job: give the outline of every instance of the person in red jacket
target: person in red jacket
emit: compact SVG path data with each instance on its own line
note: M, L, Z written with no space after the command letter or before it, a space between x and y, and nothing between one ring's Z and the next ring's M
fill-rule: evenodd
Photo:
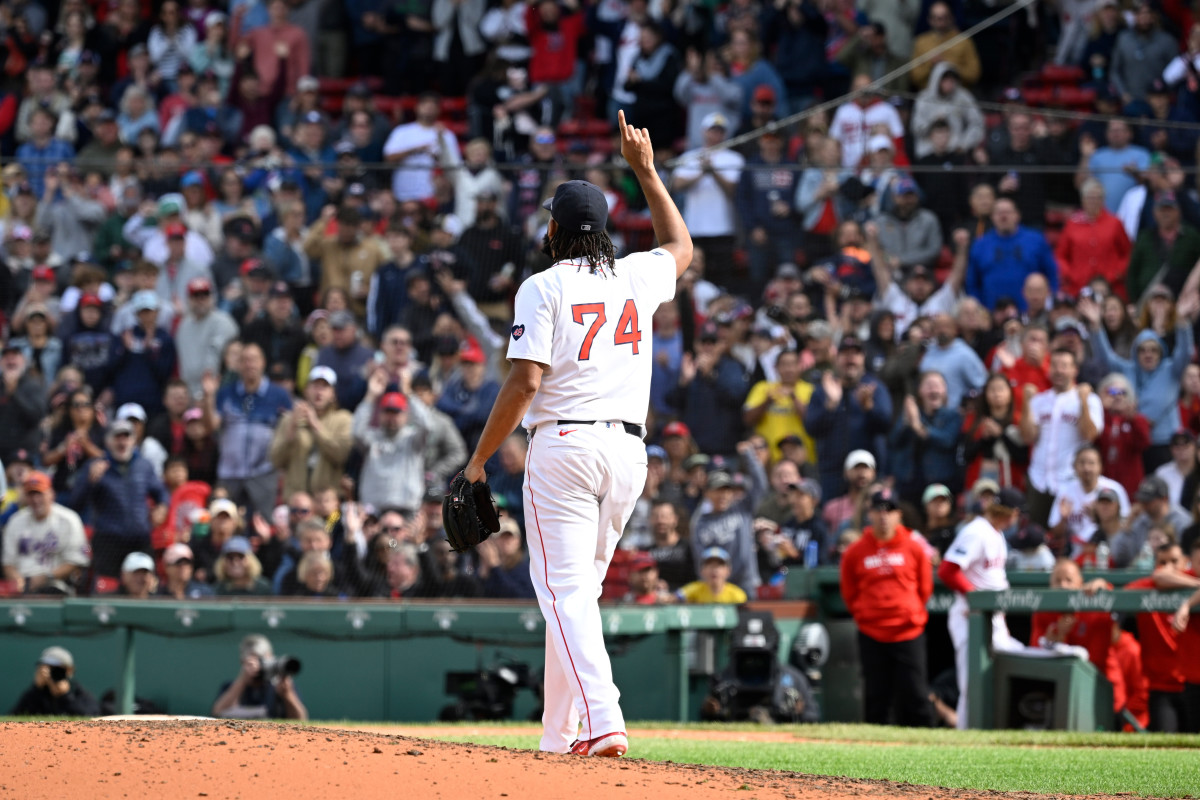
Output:
M1059 643L1084 647L1088 652L1089 661L1108 678L1114 689L1114 713L1120 713L1125 705L1126 694L1123 677L1119 665L1110 654L1113 641L1114 620L1110 612L1097 611L1076 613L1062 612L1036 612L1032 615L1030 645L1052 647L1054 643ZM1081 591L1089 595L1113 589L1110 583L1099 578L1086 582L1078 565L1070 559L1058 559L1050 578L1050 589Z
M1123 707L1136 722L1142 732L1149 726L1148 702L1149 689L1142 665L1142 652L1140 643L1132 634L1114 627L1114 637L1110 652L1110 658L1121 673L1124 692ZM1127 724L1122 728L1130 733L1135 729L1132 724ZM1114 685L1114 706L1117 701Z
M864 722L888 725L894 707L896 723L908 726L931 726L933 718L928 686L925 629L928 618L926 605L932 593L932 566L925 551L900 522L900 510L890 489L874 493L868 510L870 525L863 530L863 536L846 550L841 560L840 583L843 598L856 623L864 683Z
M1082 210L1071 215L1061 233L1055 252L1059 266L1060 288L1068 294L1074 297L1096 277L1104 277L1123 300L1127 298L1125 286L1125 276L1132 246L1120 220L1104 208L1105 190L1098 180L1091 178L1083 183L1080 189Z
M1179 634L1174 625L1176 613L1152 612L1137 614L1137 630L1142 649L1142 665L1149 687L1149 731L1179 733L1186 719L1183 699L1184 679L1179 656ZM1155 581L1173 573L1183 574L1186 563L1181 548L1176 543L1159 546L1155 553L1155 574L1127 583L1125 589L1141 590L1158 588Z
M1150 426L1147 418L1137 412L1137 397L1129 380L1119 373L1112 373L1101 382L1098 390L1104 410L1104 424L1095 443L1101 454L1105 475L1121 484L1130 496L1134 495L1144 475L1142 454L1150 445Z
M565 0L566 14L555 0L535 0L529 4L526 13L526 24L531 51L528 76L531 84L563 84L574 75L578 43L584 32L584 15L580 12L577 0Z
M1200 605L1200 579L1197 575L1200 570L1200 537L1191 544L1190 567L1181 573L1169 572L1155 574L1155 584L1160 589L1194 589L1193 593L1178 608L1172 620L1174 630L1179 634L1179 659L1184 682L1185 732L1200 733L1200 614L1192 615L1191 608Z

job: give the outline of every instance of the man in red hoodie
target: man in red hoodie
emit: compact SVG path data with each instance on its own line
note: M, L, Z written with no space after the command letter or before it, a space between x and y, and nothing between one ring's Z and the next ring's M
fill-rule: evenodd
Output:
M1149 731L1174 733L1183 731L1187 723L1184 702L1185 683L1180 656L1180 634L1175 625L1177 613L1151 612L1137 614L1137 635L1141 644L1143 669L1149 685ZM1185 575L1186 560L1179 545L1171 543L1160 546L1155 553L1155 574L1127 583L1125 588L1131 590L1161 589L1168 577Z
M901 524L899 507L889 489L874 493L868 510L870 525L865 528L862 537L848 548L841 560L840 579L841 593L859 629L858 642L864 682L864 722L888 725L891 712L895 707L895 722L907 726L930 726L933 720L928 688L925 631L928 615L926 604L932 593L932 567L924 548L911 538L911 532Z
M1193 615L1190 609L1200 605L1200 578L1196 577L1200 569L1200 537L1192 542L1190 556L1190 567L1182 573L1168 572L1154 574L1156 586L1160 589L1189 588L1196 590L1180 606L1172 620L1174 630L1179 634L1178 653L1184 683L1183 698L1185 714L1185 732L1200 733L1200 614Z

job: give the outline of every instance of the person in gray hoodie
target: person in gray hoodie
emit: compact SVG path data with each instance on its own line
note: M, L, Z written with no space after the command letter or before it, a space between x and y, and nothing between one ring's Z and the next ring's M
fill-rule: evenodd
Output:
M1121 32L1118 36L1111 55L1109 78L1119 94L1123 105L1127 105L1137 100L1144 100L1152 83L1161 77L1163 71L1179 52L1179 45L1171 35L1162 30L1153 7L1148 0L1142 0L1138 4L1134 19L1134 26Z
M736 499L737 486L732 476L724 470L715 470L708 475L705 498L692 518L691 546L697 575L703 562L703 554L709 547L721 547L730 554L730 581L743 589L752 597L762 581L758 569L753 523L753 511L767 491L767 476L751 442L741 442L738 446L738 453L749 480L743 498Z
M66 165L60 165L47 171L45 178L45 191L36 211L35 226L50 232L53 251L65 259L70 258L81 252L90 251L97 230L106 217L104 206L93 197L85 185L81 174Z
M910 178L903 177L893 185L893 209L879 215L876 222L878 229L878 241L889 262L885 265L894 271L909 268L918 265L933 269L942 250L943 234L939 220L932 211L922 208L917 184Z
M945 119L950 127L950 151L968 153L983 142L986 131L984 118L973 95L962 86L960 77L955 66L947 61L941 61L933 67L929 84L918 95L914 104L911 122L911 128L915 142L915 154L918 159L929 155L934 150L930 135L934 122L939 119Z
M363 452L363 462L359 477L359 498L362 503L371 505L378 509L393 507L412 511L420 507L425 491L425 454L430 422L426 406L413 393L406 396L398 392L385 392L387 385L386 375L377 369L369 380L366 394L354 413L352 429L355 441ZM377 427L371 423L377 411L378 415Z
M686 67L675 80L673 95L676 101L687 110L687 148L692 149L704 146L702 121L709 113L719 112L729 120L729 131L738 130L743 97L743 87L726 77L724 65L714 49L702 55L697 50L689 48L686 55Z
M1151 446L1143 454L1143 462L1147 475L1171 458L1169 445L1172 434L1181 426L1178 401L1182 376L1194 353L1192 325L1200 308L1200 302L1185 300L1176 307L1177 322L1174 351L1168 356L1162 339L1151 329L1142 330L1134 339L1132 359L1122 358L1114 352L1101 321L1100 307L1092 300L1080 300L1079 310L1086 318L1092 331L1097 358L1108 370L1123 374L1135 388L1138 399L1138 412L1151 421Z

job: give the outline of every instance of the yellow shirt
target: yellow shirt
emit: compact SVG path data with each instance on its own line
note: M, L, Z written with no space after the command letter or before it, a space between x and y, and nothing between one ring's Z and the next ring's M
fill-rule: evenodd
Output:
M779 460L781 455L777 442L792 434L798 435L804 443L809 463L816 463L815 444L805 429L802 419L795 408L785 386L778 382L760 381L752 387L744 404L743 409L754 408L769 400L766 412L755 427L755 432L765 438L770 448L772 462ZM807 406L814 390L813 384L803 381L797 381L794 386L795 397Z
M747 602L747 595L741 588L731 583L727 583L718 594L714 594L704 581L695 581L683 586L679 591L687 603L704 604L741 604Z

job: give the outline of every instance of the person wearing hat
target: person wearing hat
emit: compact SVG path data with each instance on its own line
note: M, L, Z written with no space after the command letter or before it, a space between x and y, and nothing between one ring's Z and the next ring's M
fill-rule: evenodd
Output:
M149 552L151 528L165 520L169 501L169 496L150 463L137 452L133 426L128 420L115 420L109 424L105 439L106 452L103 456L89 460L75 481L71 491L69 503L72 508L86 512L93 528L92 545L94 573L98 576L117 577L124 559L130 552Z
M693 354L684 354L676 385L665 398L681 411L681 416L700 451L715 455L733 457L739 442L743 419L743 402L749 388L748 375L742 363L731 354L729 331L710 321L702 326L697 333Z
M338 376L337 393L338 404L347 408L355 407L361 397L364 386L363 376L371 372L370 366L375 353L361 341L360 330L354 315L345 309L332 312L329 318L331 333L330 342L318 351L314 364L331 368Z
M357 316L365 316L368 293L375 271L387 261L389 255L375 237L363 237L360 230L361 213L351 206L344 205L340 208L329 204L322 211L318 220L311 225L301 245L309 259L319 260L321 264L320 292L325 293L334 287L348 293L352 309ZM329 233L330 226L336 221L336 232Z
M675 602L675 597L669 590L665 582L660 579L657 562L652 556L644 552L635 553L629 564L628 583L629 589L621 600L623 603L639 605L655 605Z
M162 397L165 386L176 370L177 354L174 338L158 322L158 313L161 303L158 295L148 290L141 290L133 295L129 302L135 314L136 325L122 334L113 355L113 361L110 367L110 385L113 391L115 404L137 403L153 415L162 412Z
M733 248L737 218L734 201L745 160L741 154L730 148L707 151L725 140L730 131L729 119L719 112L712 112L702 119L703 146L681 154L670 180L672 191L682 198L681 211L696 248L704 251L706 258L706 278L717 285L736 291L742 279L733 272Z
M325 488L339 486L354 442L352 432L352 413L338 407L336 392L338 377L329 366L316 366L309 371L304 391L304 399L295 401L292 409L282 415L277 425L270 449L270 460L283 475L283 493L306 492L315 493Z
M789 514L779 527L780 536L779 549L785 556L784 562L809 568L830 563L834 544L829 528L818 513L822 497L819 482L810 478L799 478L787 485L784 492Z
M868 509L869 525L864 527L862 537L847 548L840 562L839 583L842 596L858 630L858 644L863 680L863 720L868 723L926 727L933 724L927 673L925 629L928 619L927 603L933 592L933 571L925 549L902 523L897 498L888 490L878 490L870 499Z
M1123 486L1118 482L1101 474L1103 468L1100 450L1095 445L1085 445L1076 452L1074 460L1074 477L1061 484L1050 511L1048 522L1051 541L1059 543L1058 550L1074 558L1078 557L1084 545L1092 541L1098 530L1093 508L1100 491L1109 490L1117 495L1121 517L1128 517L1130 512L1129 499Z
M895 152L895 140L902 140L905 130L904 125L896 109L884 100L877 91L864 91L872 82L872 76L860 74L853 77L851 87L853 98L839 106L829 125L830 136L842 146L842 166L848 169L858 169L866 156L884 149ZM887 130L886 134L872 133L883 128Z
M1169 487L1164 480L1156 475L1149 475L1142 480L1134 499L1140 507L1140 511L1129 522L1128 526L1113 536L1110 543L1112 566L1118 569L1130 567L1135 561L1153 556L1149 541L1149 533L1154 527L1163 530L1178 538L1192 523L1190 515L1171 500Z
M123 337L124 333L134 328L138 323L137 312L132 301L137 296L153 295L158 300L157 286L161 269L157 263L140 258L129 266L129 281L127 290L120 293L126 297L117 296L112 299L113 308L109 325L110 332L116 337ZM160 303L158 305L157 325L166 330L172 330L177 317L174 303ZM101 308L103 314L103 300Z
M8 463L18 449L37 453L41 438L41 421L46 411L47 403L44 385L40 376L30 373L21 345L10 340L0 347L0 463Z
M194 568L195 560L192 549L186 543L176 542L166 548L162 558L166 579L160 584L157 595L178 600L184 600L204 598L215 596L212 587L207 584L194 579Z
M816 443L818 465L823 494L828 498L836 498L846 493L844 462L851 451L862 450L883 456L886 451L886 437L892 426L892 404L889 393L882 383L865 372L865 356L862 343L857 337L845 335L839 344L833 371L824 372L809 402L804 419L805 427Z
M160 266L166 263L170 256L167 228L177 223L183 223L188 204L180 193L168 193L159 197L157 215L146 215L139 209L125 224L123 231L126 241L140 249L142 258ZM213 247L205 237L196 231L188 229L184 235L183 258L203 269L208 270L213 268L215 257Z
M726 550L718 546L710 546L701 552L698 560L700 578L680 588L676 594L680 602L696 604L709 604L722 603L739 605L748 601L747 592L730 580L731 576L730 555Z
M53 335L57 321L48 307L41 303L30 303L24 306L24 335L10 339L10 344L21 348L31 372L41 378L45 384L53 383L63 359L63 342Z
M830 530L837 531L857 517L872 485L876 482L877 472L877 463L873 453L863 449L856 449L847 454L842 463L845 493L831 498L824 491L824 486L822 481L822 495L825 499L822 515Z
M115 420L126 421L132 424L134 441L140 455L149 461L157 475L162 476L164 467L168 457L165 447L156 439L146 437L148 416L146 410L137 403L125 403L116 409Z
M1134 338L1132 358L1125 359L1114 352L1103 324L1099 305L1090 299L1085 300L1080 309L1094 333L1093 340L1098 360L1106 372L1120 372L1138 389L1138 412L1151 421L1150 447L1143 453L1143 464L1148 473L1169 460L1171 436L1182 427L1178 401L1184 369L1192 360L1195 350L1192 327L1200 314L1200 299L1193 295L1178 304L1175 309L1176 319L1174 347L1169 354L1163 340L1152 326L1142 331Z
M933 212L921 206L921 194L916 182L911 177L902 177L891 186L892 203L875 219L875 230L883 263L876 264L875 253L871 252L873 272L888 270L892 273L919 265L927 267L939 261L943 241L943 233L937 217ZM961 270L949 283L952 292L956 294L961 290ZM881 294L888 282L882 282L876 277L876 292ZM865 231L869 246L873 232Z
M1021 493L1011 488L1003 488L995 501L984 509L983 515L964 525L947 551L936 573L944 584L956 593L948 615L948 627L955 654L955 665L959 691L957 714L957 727L965 730L969 725L967 704L969 680L967 634L968 622L967 593L975 590L1002 591L1010 588L1006 571L1007 547L1004 532L1018 521L1025 509L1025 500ZM992 647L995 652L1022 652L1025 647L1008 633L1003 611L992 614Z
M747 247L751 284L748 297L761 297L778 265L789 263L794 259L801 231L796 225L796 210L793 205L800 176L800 171L789 168L785 161L786 138L778 129L770 128L758 137L739 182L737 200L742 225L747 232ZM763 86L759 90L771 91L769 87Z
M32 686L25 690L9 713L15 716L61 716L94 717L100 715L100 705L92 695L75 680L75 664L72 654L61 646L50 646L43 650L37 661Z
M249 634L241 640L238 650L240 669L234 680L223 682L210 712L213 717L232 719L283 719L308 720L308 712L296 689L293 674L267 677L264 673L264 665L277 659L269 638L259 634Z
M128 554L124 559L121 566L120 585L117 592L119 596L135 599L149 599L157 592L158 582L154 558L144 552L136 551Z
M714 470L708 473L704 498L706 502L700 507L692 522L691 543L696 570L700 572L705 550L715 546L724 548L727 562L731 570L730 579L746 591L754 592L762 582L758 569L753 530L753 511L765 494L767 486L766 475L748 443L744 444L746 451L741 460L751 479L749 491L739 496L733 475L723 469Z
M207 372L218 373L222 370L221 355L229 342L238 336L238 325L231 315L216 307L214 288L208 276L197 276L186 283L186 310L176 329L175 340L178 354L179 376L186 383L191 396L202 395L202 378Z
M296 313L296 305L294 301L295 289L281 279L270 283L263 311L258 314L243 328L242 339L259 345L268 356L269 368L279 366L289 375L296 375L302 353L307 342L307 335Z
M496 402L500 391L500 384L488 375L486 357L480 345L473 339L469 339L460 349L458 369L445 380L436 408L451 417L470 449L476 447L491 409Z
M1125 281L1129 299L1137 303L1148 298L1155 287L1161 284L1169 290L1172 297L1183 297L1186 287L1190 290L1196 286L1196 279L1190 279L1194 263L1187 259L1200 257L1200 234L1195 227L1184 220L1180 207L1180 199L1173 190L1161 190L1148 195L1146 202L1152 204L1153 225L1141 225L1130 256Z
M271 585L262 575L262 567L254 553L250 540L243 536L233 536L221 547L220 554L213 567L213 573L216 580L214 591L218 597L239 596L265 596L273 594Z
M93 243L96 229L106 216L106 208L96 197L96 193L85 186L83 173L64 162L47 171L43 182L45 187L36 222L50 231L53 251L65 255L89 249Z
M90 563L88 544L79 514L56 502L50 478L44 472L28 472L20 486L26 503L4 525L2 559L5 578L17 593L34 594L73 594L79 579Z
M921 496L921 508L924 513L924 523L920 529L926 541L937 552L939 557L944 554L957 534L958 520L955 510L956 499L953 492L945 484L933 483L926 487Z
M382 371L375 371L368 380L366 393L354 412L352 426L354 439L363 452L363 461L358 480L358 494L361 502L380 508L392 507L412 509L418 507L425 490L425 451L429 420L428 407L412 393L406 395L397 391L388 391L387 379ZM371 424L377 416L378 424Z

